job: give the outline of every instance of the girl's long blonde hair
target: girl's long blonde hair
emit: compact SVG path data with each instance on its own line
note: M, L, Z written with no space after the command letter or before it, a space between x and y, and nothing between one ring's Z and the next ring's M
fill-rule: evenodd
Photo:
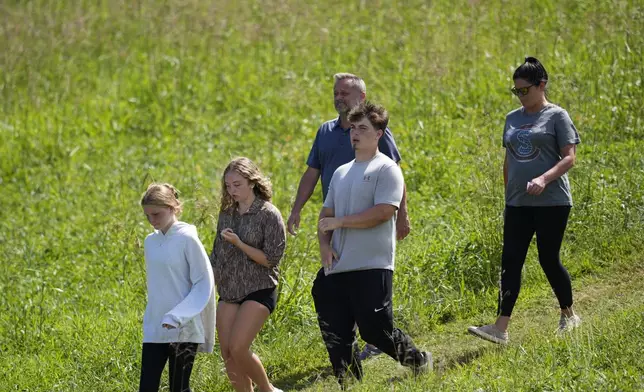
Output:
M225 177L227 173L234 171L249 181L254 186L253 189L255 196L270 202L272 197L272 186L269 179L263 176L263 175L255 163L246 157L240 157L232 160L224 170L221 181L222 191L220 212L225 212L234 207L235 206L235 202L231 196L227 193L225 182Z

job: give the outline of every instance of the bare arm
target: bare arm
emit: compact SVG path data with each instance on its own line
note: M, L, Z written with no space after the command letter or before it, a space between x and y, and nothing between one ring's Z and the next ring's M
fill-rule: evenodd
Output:
M325 218L321 219L319 223L320 230L325 231L329 231L338 228L367 229L377 226L391 219L398 208L397 203L392 200L402 200L404 189L404 181L399 166L390 166L386 170L382 171L377 184L374 196L375 205L361 212L341 217Z
M300 213L302 209L311 196L314 190L320 176L320 170L310 167L309 166L302 176L298 188L296 197L289 217L287 223L288 231L291 235L295 235L295 230L299 228L300 218Z
M340 218L341 222L341 227L363 229L374 227L391 219L396 212L396 207L388 204L379 204L370 208L363 212L347 216Z
M396 207L388 204L378 204L360 213L350 215L338 218L332 217L320 218L319 228L321 232L329 232L338 228L344 228L365 229L374 227L391 219L396 211Z
M561 150L561 154L562 158L556 165L540 176L528 183L526 189L529 194L536 195L540 195L548 184L564 175L568 170L574 166L576 159L576 144L570 144L565 146Z
M324 231L320 229L318 231L318 236L320 247L327 245L330 245L332 234L332 230ZM330 208L323 207L319 215L319 220L321 221L327 218L334 218L334 210Z
M332 230L325 231L321 229L318 229L318 237L320 249L321 259L322 266L326 269L332 268L332 262L333 258L338 259L337 255L331 246ZM334 209L326 207L323 207L320 213L319 217L321 222L327 219L333 219L334 215Z
M407 202L406 187L406 183L403 188L403 194L398 211L398 214L400 217L401 213L404 213L404 215L407 215Z
M407 204L406 185L404 185L403 190L403 195L401 201L400 206L397 213L396 226L396 232L397 240L403 240L409 234L411 229L410 224L407 208Z
M576 161L576 144L571 144L566 146L561 149L561 153L562 159L552 168L542 175L546 183L547 184L559 178L570 170L574 165Z

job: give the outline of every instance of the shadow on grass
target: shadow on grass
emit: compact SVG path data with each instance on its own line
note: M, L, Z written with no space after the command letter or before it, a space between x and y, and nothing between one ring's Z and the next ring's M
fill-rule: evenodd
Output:
M444 358L435 365L435 371L441 373L459 366L466 365L474 361L482 356L486 353L504 349L503 347L495 345L488 345L474 349L462 352L452 357L448 357Z
M433 373L440 374L457 367L469 364L487 353L504 349L504 347L493 345L495 346L489 346L480 347L476 349L463 352L457 355L441 358L435 358L434 361ZM387 380L388 383L402 382L404 380L417 377L423 377L423 375L430 374L431 372L422 373L417 375L410 371L410 372L392 377Z
M300 371L275 380L273 385L286 391L301 391L318 382L334 375L330 366L326 365L311 368ZM487 353L504 349L504 347L494 345L490 345L462 352L455 355L442 358L435 358L434 367L433 372L439 374L460 366L466 365L474 361ZM423 373L417 376L411 371L404 374L395 376L387 379L387 383L394 383L401 382L410 378L421 377L430 373Z
M330 366L326 365L324 366L320 366L300 371L275 380L273 383L277 388L283 389L286 391L299 391L310 387L311 385L328 377L333 376L333 372Z

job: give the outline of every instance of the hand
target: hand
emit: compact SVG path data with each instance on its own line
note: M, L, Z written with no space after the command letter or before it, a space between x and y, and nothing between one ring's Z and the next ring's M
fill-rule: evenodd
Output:
M339 258L337 254L333 249L330 244L322 245L321 243L320 247L321 259L322 266L326 269L330 269L333 264L333 259L338 260Z
M410 232L411 228L410 225L410 221L408 216L406 212L403 213L400 209L397 216L396 225L396 230L397 240L400 241L404 239Z
M288 219L287 224L288 232L292 235L297 235L296 230L300 229L299 228L300 220L300 214L301 213L292 211Z
M235 246L239 246L241 243L241 241L237 235L233 231L233 230L229 228L225 228L221 233L222 238L228 242Z
M541 176L531 180L531 181L527 183L526 190L528 194L533 195L540 195L543 191L547 185L544 178Z
M326 217L328 218L324 218L320 219L318 227L323 233L337 229L342 227L342 222L340 218L330 217Z
M162 327L169 330L170 330L177 328L169 324L165 323L164 324L163 322Z

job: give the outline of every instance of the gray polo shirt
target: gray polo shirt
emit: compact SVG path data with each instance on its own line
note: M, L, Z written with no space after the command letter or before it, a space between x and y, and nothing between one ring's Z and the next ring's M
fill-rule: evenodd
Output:
M395 162L383 154L378 152L374 158L365 162L352 161L339 167L332 176L328 193L324 203L324 207L334 209L336 218L360 213L378 204L389 204L398 208L402 199L404 182L401 170ZM338 255L339 260L334 260L332 268L324 271L327 275L337 273L361 270L376 269L394 270L394 261L396 241L395 213L389 220L369 229L355 229L343 228L335 230L332 237L332 246Z
M560 154L561 148L567 145L580 143L579 135L567 112L559 106L552 104L547 104L539 113L529 114L524 112L522 107L509 113L506 118L502 145L506 147L508 160L508 183L506 187L506 206L572 206L572 198L567 173L548 184L540 195L529 195L526 191L527 183L533 179L542 175L556 165L562 158Z

